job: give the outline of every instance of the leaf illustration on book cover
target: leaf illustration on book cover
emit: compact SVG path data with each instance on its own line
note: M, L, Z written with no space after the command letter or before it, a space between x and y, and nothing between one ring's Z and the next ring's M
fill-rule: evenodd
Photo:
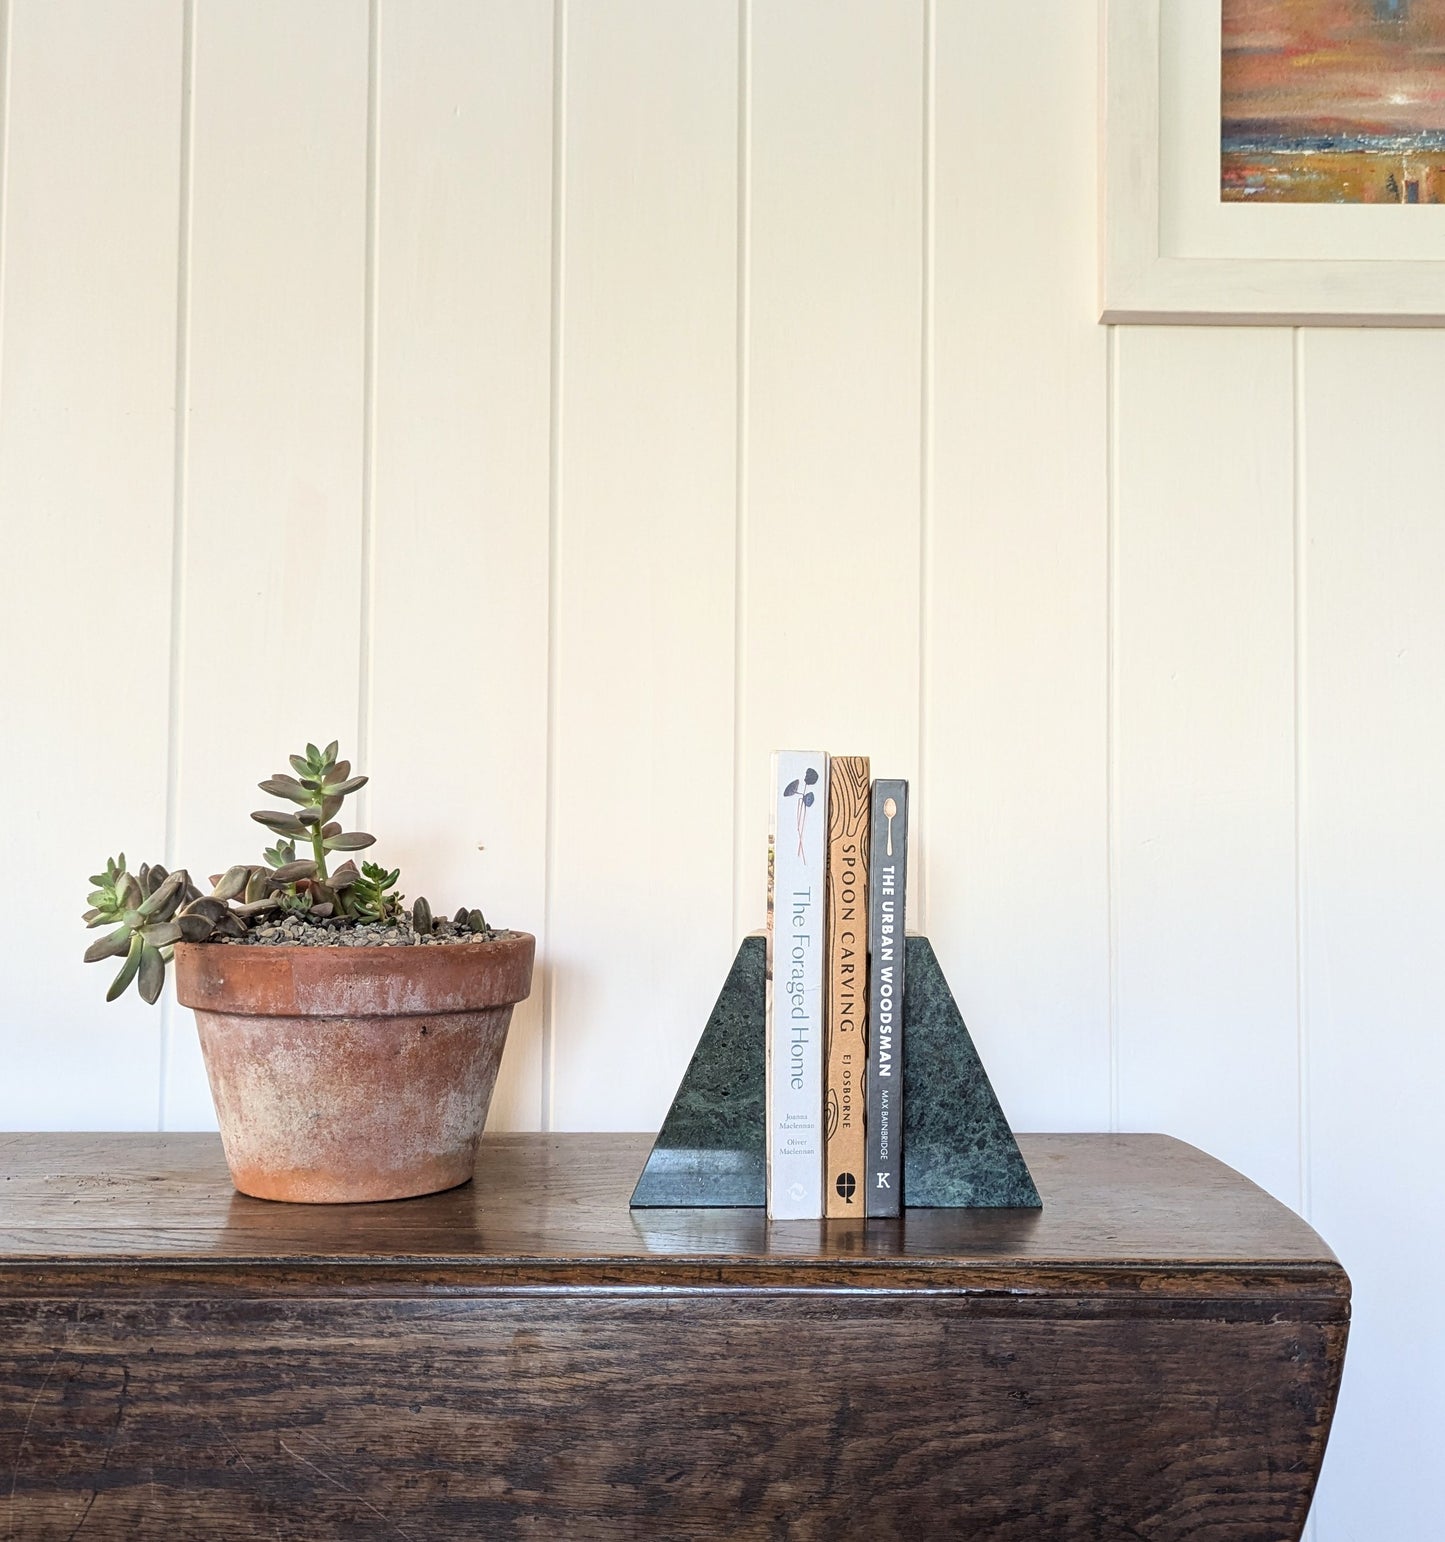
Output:
M804 843L807 812L815 803L815 793L811 790L819 780L819 772L813 768L808 768L802 779L795 779L787 784L783 791L783 797L798 797L796 827L799 859L806 863Z

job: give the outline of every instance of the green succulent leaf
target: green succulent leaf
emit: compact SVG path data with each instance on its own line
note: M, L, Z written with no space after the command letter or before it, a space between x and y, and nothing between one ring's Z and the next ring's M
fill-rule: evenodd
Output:
M167 876L163 883L138 907L138 914L147 919L159 916L169 903L172 911L178 906L187 878L183 870Z
M306 833L305 827L297 816L273 811L255 811L250 817L278 834L290 837L303 837Z
M173 920L148 927L142 933L143 940L154 949L171 945L185 937L185 931L179 921Z
M328 794L322 797L319 806L324 820L331 821L342 807L344 800L341 796L335 796Z
M88 963L97 962L109 957L122 957L128 952L133 934L129 926L122 925L107 935L93 942L87 949L84 955L84 961Z
M163 989L165 977L165 962L157 948L147 941L143 941L139 964L138 990L143 1000L148 1004L154 1004Z
M324 763L329 767L335 764L339 748L339 741L333 740L327 747L323 754Z
M311 765L304 757L292 754L288 757L289 762L299 777L304 778L311 774Z
M117 882L116 889L117 902L122 909L127 910L136 908L144 901L145 897L135 876L125 872Z
M125 858L123 853L116 858L107 859L106 867L102 872L91 876L89 881L94 885L106 887L113 889L118 879L125 870Z
M418 897L413 902L411 909L412 924L415 931L420 934L426 935L431 933L433 926L433 918L428 901L423 897Z
M314 770L319 768L322 762L321 753L314 744L308 742L306 746L306 754L308 766Z
M471 909L467 915L467 924L473 934L481 934L487 930L487 924L483 915L478 909Z
M312 827L318 827L322 822L322 816L320 810L314 807L309 807L299 811L296 817L303 826L307 828L308 836Z
M370 778L362 774L336 783L327 782L326 791L334 797L345 797L365 786Z
M298 880L314 877L318 871L318 864L313 859L298 859L279 868L270 876L277 882L294 882Z
M249 905L261 901L267 897L272 880L272 875L266 868L252 868L244 893L244 902Z
M210 919L204 916L187 913L183 913L171 923L178 928L181 940L189 942L204 942L211 936L213 925Z
M309 804L312 800L306 788L295 779L279 773L271 778L258 784L260 790L274 796L302 805Z
M107 1002L113 1002L127 989L139 970L144 944L142 937L138 933L132 937L124 963L114 979L106 995Z
M229 912L225 903L210 896L203 896L189 903L182 915L202 917L211 925L219 924Z
M348 851L364 849L374 844L376 838L368 833L356 831L357 832L344 832L324 840L323 845L325 851L339 850Z
M250 865L240 864L229 867L213 887L213 896L223 901L236 898L244 894L252 872Z
M342 760L334 763L328 772L326 779L328 783L343 781L350 775L351 765L349 761Z

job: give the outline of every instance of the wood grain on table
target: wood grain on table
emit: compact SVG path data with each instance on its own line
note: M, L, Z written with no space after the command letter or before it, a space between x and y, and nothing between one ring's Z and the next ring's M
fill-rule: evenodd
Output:
M231 1191L215 1135L0 1135L0 1479L0 1536L48 1537L525 1538L964 1536L1008 1542L1129 1538L1272 1542L1300 1535L1329 1431L1348 1331L1349 1280L1310 1227L1237 1174L1186 1145L1158 1136L1022 1136L1043 1212L912 1211L899 1222L768 1223L761 1211L628 1211L627 1197L650 1148L647 1136L513 1135L486 1138L473 1185L425 1199L357 1206L287 1206Z

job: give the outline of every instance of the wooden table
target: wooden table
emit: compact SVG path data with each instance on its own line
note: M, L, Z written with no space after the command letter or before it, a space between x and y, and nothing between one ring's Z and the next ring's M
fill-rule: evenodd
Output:
M281 1206L234 1194L213 1135L0 1135L0 1140L0 1538L198 1538L681 1538L1260 1539L1298 1537L1322 1459L1346 1348L1350 1285L1330 1251L1304 1223L1237 1174L1192 1148L1160 1136L1033 1136L1020 1141L1045 1200L1043 1212L913 1211L900 1222L767 1224L760 1211L628 1211L627 1198L650 1145L647 1136L489 1136L474 1185L432 1198L354 1207Z

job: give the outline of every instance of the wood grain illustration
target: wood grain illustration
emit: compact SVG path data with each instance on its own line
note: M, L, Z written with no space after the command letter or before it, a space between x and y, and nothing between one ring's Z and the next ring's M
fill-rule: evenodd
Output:
M825 1200L827 1217L856 1217L862 1214L867 1006L867 903L869 859L870 761L863 756L838 756L831 761L828 869L828 990L826 1043Z

